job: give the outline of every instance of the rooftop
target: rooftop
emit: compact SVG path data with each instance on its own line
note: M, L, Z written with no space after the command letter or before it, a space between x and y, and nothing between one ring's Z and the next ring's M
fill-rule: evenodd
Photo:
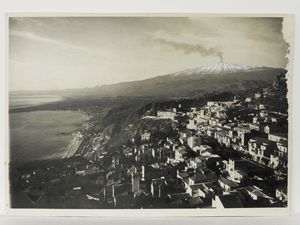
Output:
M229 195L222 195L218 196L221 202L225 209L226 208L243 208L242 202L240 198L236 195L232 194L227 194Z
M239 186L234 182L223 177L221 177L220 176L219 181L232 188L235 188Z

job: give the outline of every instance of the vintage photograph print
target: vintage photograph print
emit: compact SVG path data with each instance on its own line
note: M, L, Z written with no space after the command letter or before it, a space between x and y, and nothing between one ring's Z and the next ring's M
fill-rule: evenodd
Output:
M291 104L288 100L292 46L287 34L294 28L286 16L210 16L192 15L42 16L8 16L8 23L8 98L8 137L7 158L9 185L9 196L8 203L10 209L149 209L189 209L196 208L200 210L239 209L287 209L289 196L288 190L289 146L289 113Z

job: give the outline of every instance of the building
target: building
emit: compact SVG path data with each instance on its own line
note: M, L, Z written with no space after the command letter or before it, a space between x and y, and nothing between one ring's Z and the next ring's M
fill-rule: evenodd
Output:
M231 144L231 137L230 139L229 135L227 131L217 131L219 132L215 132L214 136L217 141L221 144L227 146L225 147L229 147Z
M192 136L187 139L187 143L190 148L192 149L197 146L200 146L201 144L201 138L198 136L194 136L196 135Z
M112 156L111 165L112 168L117 168L115 167L119 166L120 162L120 158L117 154L116 156Z
M241 160L233 160L229 159L228 161L223 161L225 165L225 171L227 171L229 175L228 179L233 181L237 183L241 183L242 182L246 179L248 175L246 171L244 170L248 167L247 165L247 161Z
M209 152L207 153L212 153L212 148L210 146L206 145L199 145L201 146L197 146L192 149L198 154L200 155L204 155L202 154Z
M277 188L276 189L276 194L275 194L278 199L283 202L287 202L288 198L287 192L287 188L285 187L279 187Z
M150 165L146 166L142 166L142 176L141 180L149 181L153 179L161 178L162 177L166 177L168 174L168 170L164 169L166 168L161 168L160 166L156 165Z
M256 95L254 96L256 100L257 99L261 98L261 93L258 92L254 94Z
M174 120L176 115L176 112L170 111L157 111L157 117L163 119L170 119Z
M149 131L144 131L141 135L141 141L149 141L151 137L151 132Z
M188 138L192 136L192 133L189 131L180 131L179 135L180 134L179 140L181 144L183 144L187 143Z
M175 160L178 162L183 162L187 153L186 147L184 146L180 146L176 148L175 151Z
M238 125L240 126L235 127L234 130L236 132L237 136L236 139L237 137L240 141L239 145L242 146L246 146L248 144L248 140L252 137L254 137L257 133L257 132L253 130L248 126Z
M218 183L223 190L226 191L230 191L238 187L238 184L234 182L223 177L221 177L218 179Z
M192 130L197 130L197 121L193 119L189 119L189 122L186 126L187 129Z
M254 186L248 186L250 187L246 187L245 189L248 193L251 198L255 201L260 200L265 200L269 201L274 199L273 198L264 193L262 190Z
M75 174L85 176L85 175L89 175L99 173L100 170L99 167L98 167L94 165L87 165L85 169L81 170L77 170L75 173Z
M188 185L192 185L200 183L207 182L217 181L217 177L213 171L209 169L205 168L207 169L200 169L196 171L196 173L189 177L188 178L187 183L188 181Z
M246 103L251 103L252 101L251 97L247 97L245 100Z
M278 142L283 141L287 141L287 134L281 133L271 133L269 134L268 135L268 139L271 141Z
M281 140L275 144L277 144L278 151L279 150L282 154L283 152L282 158L284 154L285 155L286 155L288 151L288 145L287 141L283 140Z
M210 107L214 106L219 107L227 107L233 104L235 102L233 101L207 101L207 106Z
M198 157L190 158L187 160L188 167L195 169L199 169L197 168L201 169L206 168L206 160L205 158L201 156L196 156Z
M275 169L279 166L280 162L280 158L278 157L278 153L277 155L275 151L274 153L270 154L269 168L270 167L274 169Z
M173 207L178 208L188 204L190 205L190 202L192 198L188 193L182 192L184 193L180 193L168 194L168 200L170 203L170 205L173 209Z
M114 197L114 206L117 208L130 208L134 206L134 196L133 194L129 194L127 195L118 195Z
M230 208L243 208L243 205L241 200L238 195L232 194L225 194L227 195L223 195L215 196L215 197L212 202L212 207L219 209Z
M199 197L207 199L205 200L211 199L214 197L215 193L215 189L216 185L212 182L206 182L204 183L197 184L193 185L190 185L188 189L187 187L187 193L194 197ZM210 204L211 206L211 203Z
M140 191L140 182L142 177L142 173L132 173L131 176L132 192L135 193L139 191Z
M152 179L151 184L151 193L154 198L161 198L166 196L166 191L165 191L167 183L166 182L165 178L164 177L160 177L162 178Z
M262 164L266 165L269 163L270 159L270 154L274 151L275 147L274 143L271 141L267 139L259 137L254 137L250 139L248 143L248 151L251 156L252 156L253 160L254 160Z
M148 148L144 149L144 150L142 154L144 158L150 159L154 159L155 157L155 152L154 148Z

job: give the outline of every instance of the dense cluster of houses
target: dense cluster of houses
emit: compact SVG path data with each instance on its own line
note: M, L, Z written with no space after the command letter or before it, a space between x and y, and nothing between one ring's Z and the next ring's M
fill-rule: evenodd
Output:
M180 129L174 125L177 135L159 140L158 143L152 141L152 132L144 129L140 134L140 141L138 145L133 138L130 146L125 145L121 153L111 158L111 169L102 191L104 200L113 207L137 207L137 201L140 207L190 207L221 208L244 207L278 207L287 205L287 188L286 184L287 174L287 133L279 132L281 128L276 128L277 124L287 120L287 115L267 110L267 106L260 103L261 93L256 93L254 99L248 97L243 100L207 102L206 106L199 108L193 108L188 112L181 112L180 110L158 111L156 117L177 122L176 118L187 115L188 119L185 129ZM227 148L239 153L239 157L226 159L214 149L215 145L211 146L207 139L216 141L219 149ZM246 118L229 118L229 110L240 111L248 109ZM119 177L120 171L126 171L123 177ZM272 180L271 185L265 185L268 179ZM143 119L156 119L152 116Z
M238 101L234 101L232 102L208 102L206 107L204 107L199 110L193 109L189 116L190 116L189 122L187 126L188 130L193 130L200 135L206 135L214 138L221 144L227 147L232 147L233 149L250 155L252 160L275 169L279 167L287 169L287 143L288 145L287 133L281 130L279 123L286 122L287 124L287 114L277 113L273 111L268 111L256 100L257 104L245 105ZM227 109L240 111L247 107L248 115L247 121L239 118L233 118L228 121L226 113ZM252 121L249 121L249 117L252 117Z
M168 120L172 123L175 135L153 140L156 131L148 130L142 130L117 152L102 152L101 157L96 160L90 160L84 164L69 164L73 169L73 175L87 181L77 185L69 186L65 193L65 198L83 196L90 201L99 202L99 207L110 208L183 208L193 207L204 208L276 207L283 207L287 205L287 165L288 159L287 114L275 111L266 99L272 95L272 91L264 90L251 96L235 98L230 101L208 101L204 107L193 107L188 111L181 110L181 106L167 110L158 110L155 115L142 117L144 121L159 120ZM177 125L180 118L187 118L184 126ZM21 179L28 180L34 174L27 174ZM87 184L95 188L85 187Z

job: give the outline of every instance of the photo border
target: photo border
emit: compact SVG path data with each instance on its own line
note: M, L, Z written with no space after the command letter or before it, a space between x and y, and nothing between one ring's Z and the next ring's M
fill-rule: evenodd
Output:
M7 12L5 15L5 40L6 44L5 55L5 63L6 67L5 76L6 85L5 94L5 131L5 150L4 154L5 160L5 210L8 216L89 216L112 217L184 217L215 216L221 216L225 217L232 216L236 217L243 216L248 216L252 217L257 216L261 217L270 216L286 216L291 214L291 195L293 195L291 187L292 161L292 156L293 152L292 145L292 87L293 69L294 47L294 15L283 13L267 13L263 14L259 13L186 13L111 13L99 13L61 12L57 13L49 12ZM13 17L206 17L210 17L214 18L219 17L264 17L268 18L273 17L278 17L288 19L288 32L289 40L285 40L289 45L289 53L287 69L288 73L287 81L288 91L287 95L289 107L288 112L288 182L287 186L288 194L288 202L287 207L277 208L243 208L221 209L205 209L201 208L191 209L179 208L161 209L63 209L25 208L23 209L11 208L10 203L9 162L9 109L8 99L9 95L9 18Z

